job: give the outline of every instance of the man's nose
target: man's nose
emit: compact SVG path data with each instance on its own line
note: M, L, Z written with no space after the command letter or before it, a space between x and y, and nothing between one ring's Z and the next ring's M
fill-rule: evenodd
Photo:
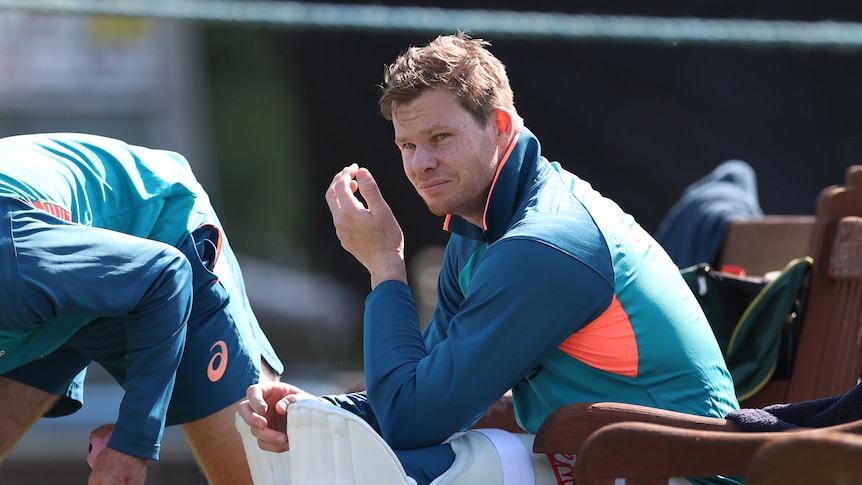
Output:
M435 151L429 147L419 146L414 152L411 165L414 171L421 172L434 168L437 164L437 157Z

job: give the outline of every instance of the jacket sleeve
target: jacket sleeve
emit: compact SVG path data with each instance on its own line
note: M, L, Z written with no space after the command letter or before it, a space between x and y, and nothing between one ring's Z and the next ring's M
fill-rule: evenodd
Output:
M192 301L192 276L188 259L174 247L112 231L72 224L46 224L25 216L15 221L18 239L16 263L28 320L35 326L54 326L81 320L102 325L124 325L126 367L123 385L125 390L110 447L128 454L157 460L164 427L166 409L171 397L176 371L183 353L187 323ZM94 353L112 351L94 344Z
M375 411L384 437L395 449L407 449L438 444L468 424L506 391L531 372L550 353L568 337L607 308L613 296L612 284L586 264L546 244L526 239L514 238L499 242L490 248L475 272L458 310L448 322L431 322L439 328L445 327L445 336L439 331L437 344L427 350L419 330L415 307L409 288L403 283L392 281L381 283L369 296L366 303L364 336L365 369L369 400Z

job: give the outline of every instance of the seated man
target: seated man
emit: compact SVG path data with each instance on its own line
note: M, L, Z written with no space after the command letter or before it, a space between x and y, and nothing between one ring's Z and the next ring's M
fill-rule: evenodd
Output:
M147 460L158 460L164 425L182 424L193 450L210 483L235 485L252 482L233 423L236 405L250 384L276 380L283 369L248 304L239 267L205 191L197 182L186 160L176 153L129 145L119 140L83 134L41 134L0 138L0 328L0 455L1 460L40 417L70 415L82 406L84 374L91 361L102 365L126 390L108 447L94 460L89 484L144 484Z
M452 435L469 428L493 402L511 388L517 420L526 432L534 434L547 416L561 405L578 401L619 401L720 418L738 406L731 377L703 312L669 256L631 217L583 180L542 156L539 141L518 115L503 64L486 49L487 42L460 34L439 37L424 47L411 47L386 70L379 108L392 123L405 174L432 213L445 217L445 229L451 233L438 281L438 299L433 318L422 334L406 273L403 234L369 169L353 164L336 174L326 193L338 239L370 273L371 289L364 316L364 367L367 392L322 398L364 419L385 440L408 475L418 483L469 483L471 459L462 450L493 450L472 432L450 442ZM291 404L309 395L284 383L253 385L238 411L264 450L283 451L289 448L284 419ZM542 456L531 458L538 483L564 479L565 464L551 463ZM500 474L512 462L502 456L496 461Z

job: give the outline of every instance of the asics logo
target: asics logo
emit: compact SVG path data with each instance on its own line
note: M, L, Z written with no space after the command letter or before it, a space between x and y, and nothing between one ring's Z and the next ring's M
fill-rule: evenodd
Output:
M216 382L222 378L227 368L228 356L228 351L227 344L223 341L218 341L210 348L210 352L215 351L210 358L207 370L207 377L212 382Z

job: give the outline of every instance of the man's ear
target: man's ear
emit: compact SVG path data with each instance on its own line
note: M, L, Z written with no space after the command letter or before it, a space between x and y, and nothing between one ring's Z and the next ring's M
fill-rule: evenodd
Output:
M512 112L505 108L501 107L495 109L492 113L492 118L495 128L498 145L503 147L508 146L515 133L514 126L514 118Z

